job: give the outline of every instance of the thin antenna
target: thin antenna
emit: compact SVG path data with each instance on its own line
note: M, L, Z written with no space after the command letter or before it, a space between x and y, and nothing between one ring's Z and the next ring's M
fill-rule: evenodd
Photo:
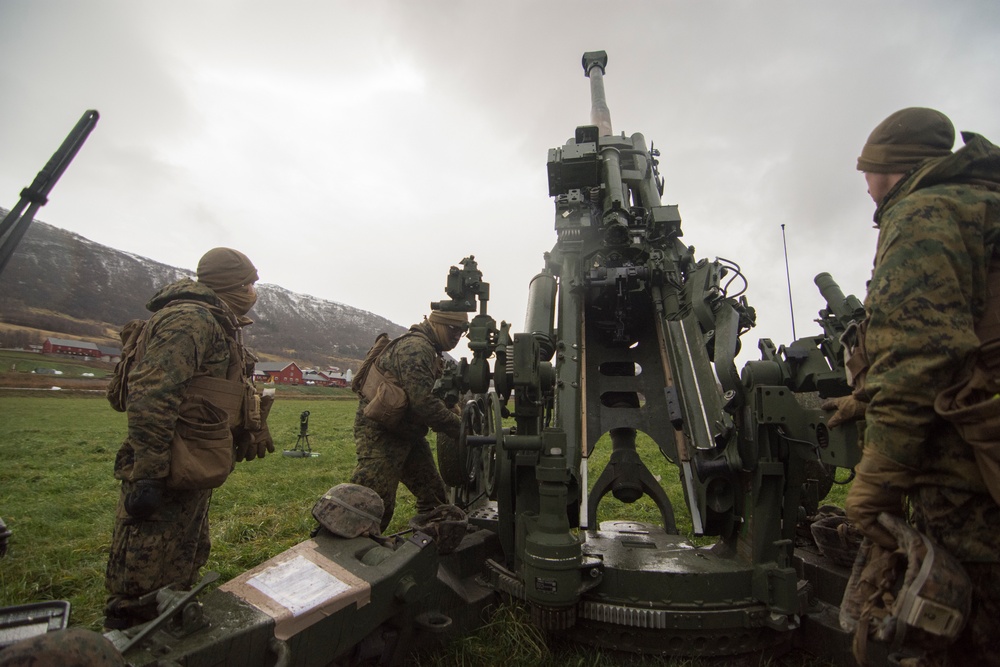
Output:
M785 238L785 224L781 224L782 236L784 251L784 255L786 271L786 280L788 287L788 294L792 331L792 341L797 340L795 329L794 310L793 306L789 268L787 246Z

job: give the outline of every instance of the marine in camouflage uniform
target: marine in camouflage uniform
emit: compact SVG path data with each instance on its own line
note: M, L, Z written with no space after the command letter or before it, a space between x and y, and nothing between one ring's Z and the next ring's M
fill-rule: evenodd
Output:
M151 327L145 351L129 372L127 401L128 433L115 459L115 477L122 481L105 582L109 595L105 610L105 628L120 630L156 617L156 601L144 603L138 598L166 586L185 590L195 583L200 568L207 562L210 549L208 510L212 489L178 490L165 487L171 464L170 448L179 412L190 381L198 375L226 379L232 362L239 364L241 376L245 378L241 327L252 322L244 317L257 299L253 284L258 278L256 269L244 254L228 248L215 248L204 255L198 265L198 282L185 278L162 288L145 307L154 313L147 326Z
M358 462L349 482L371 488L381 497L384 507L380 530L385 531L393 517L398 486L401 481L416 497L418 513L426 513L447 502L446 487L439 472L426 436L430 429L458 438L461 418L432 393L433 386L443 371L442 353L455 348L468 324L467 314L433 311L424 321L411 327L401 338L394 341L374 363L378 370L397 379L397 384L406 392L408 407L399 424L392 429L365 416L363 412L369 401L361 397L355 419L354 432Z
M890 548L895 542L874 520L883 511L902 516L905 497L911 506L911 523L961 561L974 581L973 614L962 636L949 648L949 664L1000 664L995 642L1000 632L1000 508L986 489L970 445L933 410L936 394L955 383L979 342L974 328L986 309L988 265L1000 249L1000 150L981 136L963 132L965 146L953 153L954 129L949 118L932 109L908 108L891 115L873 131L858 161L877 207L874 219L880 233L865 305L869 319L862 343L868 368L855 395L867 402L863 456L846 502L847 514L868 538Z

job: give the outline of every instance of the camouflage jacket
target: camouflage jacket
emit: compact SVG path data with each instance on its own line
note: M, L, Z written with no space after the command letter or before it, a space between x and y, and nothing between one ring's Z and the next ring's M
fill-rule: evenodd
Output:
M117 455L114 475L119 479L129 478L133 480L167 477L170 467L170 446L178 413L188 383L193 377L204 375L226 379L231 354L241 354L242 347L235 342L236 331L242 324L212 290L190 279L182 279L161 289L145 306L155 314L150 320L151 330L144 355L136 362L129 375L127 408L128 435ZM207 307L189 303L171 303L179 299L203 302Z
M441 399L434 396L432 392L436 380L441 377L443 370L442 350L433 342L435 338L429 323L425 321L415 325L376 360L375 364L380 372L389 374L398 380L397 384L404 389L408 400L408 408L399 425L392 430L394 434L404 437L424 438L429 429L458 437L460 418L449 409ZM378 429L384 428L373 421L360 416L366 424ZM359 415L368 401L362 400L359 406Z
M923 164L901 180L885 197L874 214L880 233L865 305L870 319L864 345L870 364L863 390L870 402L866 414L865 446L913 470L913 486L927 484L980 493L986 490L969 446L933 410L936 394L955 382L970 354L979 344L973 328L985 309L986 277L991 258L1000 251L1000 149L978 135L963 133L966 146L952 154Z

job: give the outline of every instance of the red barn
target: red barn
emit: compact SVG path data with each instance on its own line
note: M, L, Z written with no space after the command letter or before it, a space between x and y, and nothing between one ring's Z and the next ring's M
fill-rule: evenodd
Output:
M96 344L89 342L48 337L44 342L42 348L42 352L48 354L60 354L101 359L102 353Z
M254 380L259 381L272 383L296 385L303 384L303 371L293 362L279 362L277 363L259 363L255 365L254 372Z

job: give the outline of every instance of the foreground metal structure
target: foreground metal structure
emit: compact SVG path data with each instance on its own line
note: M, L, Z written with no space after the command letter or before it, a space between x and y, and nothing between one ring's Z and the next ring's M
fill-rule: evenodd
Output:
M431 646L478 627L488 608L502 598L528 605L534 622L549 633L614 650L661 655L726 655L801 647L834 661L850 662L849 639L836 627L836 610L848 572L826 560L815 548L796 549L796 527L816 511L838 468L850 470L859 457L854 426L828 429L818 399L846 394L839 335L864 312L857 299L845 296L827 273L815 280L828 305L817 320L823 332L780 347L761 339L761 360L734 367L741 336L754 325L754 312L737 288L746 286L737 264L695 258L693 248L683 245L679 208L663 204L656 152L641 134L614 135L603 88L607 54L592 51L582 58L591 89L593 122L548 156L549 193L554 199L556 242L529 288L528 311L522 334L488 314L489 287L472 256L450 270L445 290L449 298L431 307L475 313L468 335L472 358L451 367L437 389L463 406L463 432L458 441L438 441L439 464L456 502L470 512L470 531L454 553L439 555L434 541L418 531L390 546L368 538L342 539L323 532L206 595L125 655L135 665L161 660L187 665L313 665L402 662L415 648ZM609 494L628 507L646 497L660 521L598 520ZM654 475L650 453L674 466L676 480ZM681 486L686 507L673 507L666 488ZM589 470L591 456L611 447L601 470ZM678 518L699 538L697 546L678 530Z
M36 176L30 186L24 188L17 203L0 221L0 272L1 274L31 224L38 209L46 204L50 192L83 145L99 119L99 113L95 110L86 110L83 115L57 150Z

